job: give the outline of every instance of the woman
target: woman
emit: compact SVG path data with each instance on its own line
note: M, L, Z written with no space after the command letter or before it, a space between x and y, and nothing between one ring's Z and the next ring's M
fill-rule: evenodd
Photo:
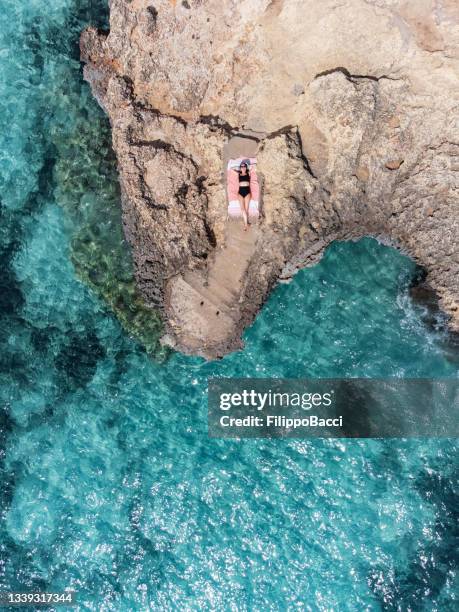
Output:
M239 184L238 197L244 222L244 231L247 231L248 227L249 210L249 206L251 197L250 182L250 174L246 162L241 162L239 169Z

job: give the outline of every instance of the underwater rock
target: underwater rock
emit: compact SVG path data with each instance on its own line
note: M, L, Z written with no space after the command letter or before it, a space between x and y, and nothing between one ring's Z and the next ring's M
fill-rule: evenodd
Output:
M121 184L124 232L132 249L137 285L148 306L161 308L166 326L165 340L181 351L216 358L241 346L240 337L279 280L288 280L299 269L318 261L329 242L371 235L406 252L427 271L428 284L434 289L452 330L459 330L458 176L459 168L459 29L456 3L409 2L405 0L297 2L293 0L196 0L178 4L168 0L111 0L109 33L89 28L80 37L85 77L110 119ZM222 269L222 258L236 253L227 221L223 163L223 147L232 137L249 133L258 141L258 171L263 183L262 221L252 233L252 245L240 249L244 269L220 282L214 271Z
M163 325L159 312L146 306L134 279L128 248L122 232L119 193L114 155L110 145L111 135L107 120L101 111L96 106L86 118L82 118L53 130L48 135L53 148L58 153L53 168L54 192L56 200L66 213L65 217L71 239L70 244L70 257L77 276L99 296L115 315L127 334L137 340L151 357L160 362L165 360L171 351L161 345L160 339L163 334ZM79 100L67 94L67 106L76 105Z

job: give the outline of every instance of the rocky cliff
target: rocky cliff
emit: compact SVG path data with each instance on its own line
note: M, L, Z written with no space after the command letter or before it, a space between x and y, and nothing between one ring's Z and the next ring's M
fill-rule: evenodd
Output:
M183 351L214 358L241 346L240 334L252 320L278 280L288 280L298 269L317 262L329 242L372 235L403 250L427 270L427 282L435 290L452 329L459 330L459 8L456 0L215 0L110 0L110 32L87 29L80 40L85 76L110 119L122 190L124 230L133 250L138 285L149 306L162 308L166 326L166 341ZM240 135L257 154L259 172L263 183L262 222L241 239L226 221L224 170L225 146Z

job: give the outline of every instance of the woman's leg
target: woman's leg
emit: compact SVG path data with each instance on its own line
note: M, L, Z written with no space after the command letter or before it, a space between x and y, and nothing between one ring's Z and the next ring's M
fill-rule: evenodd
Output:
M242 195L238 194L238 197L240 205L242 215L244 223L244 229L248 228L247 227L248 218L245 207L245 201L244 203L245 198Z

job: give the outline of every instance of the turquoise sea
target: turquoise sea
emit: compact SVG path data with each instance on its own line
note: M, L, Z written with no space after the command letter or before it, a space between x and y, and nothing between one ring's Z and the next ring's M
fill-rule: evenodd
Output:
M458 581L456 570L458 543L457 443L453 440L209 440L207 436L206 391L208 376L311 377L458 377L458 348L444 330L442 318L410 300L409 285L419 272L409 259L372 239L332 245L319 265L299 273L291 284L278 287L245 337L247 348L216 363L163 352L157 346L158 324L154 318L147 324L133 288L128 252L119 228L119 197L108 123L82 79L78 48L78 34L86 24L105 25L108 9L104 0L0 0L0 469L1 473L0 590L55 591L70 587L78 591L78 610L280 610L458 610Z

